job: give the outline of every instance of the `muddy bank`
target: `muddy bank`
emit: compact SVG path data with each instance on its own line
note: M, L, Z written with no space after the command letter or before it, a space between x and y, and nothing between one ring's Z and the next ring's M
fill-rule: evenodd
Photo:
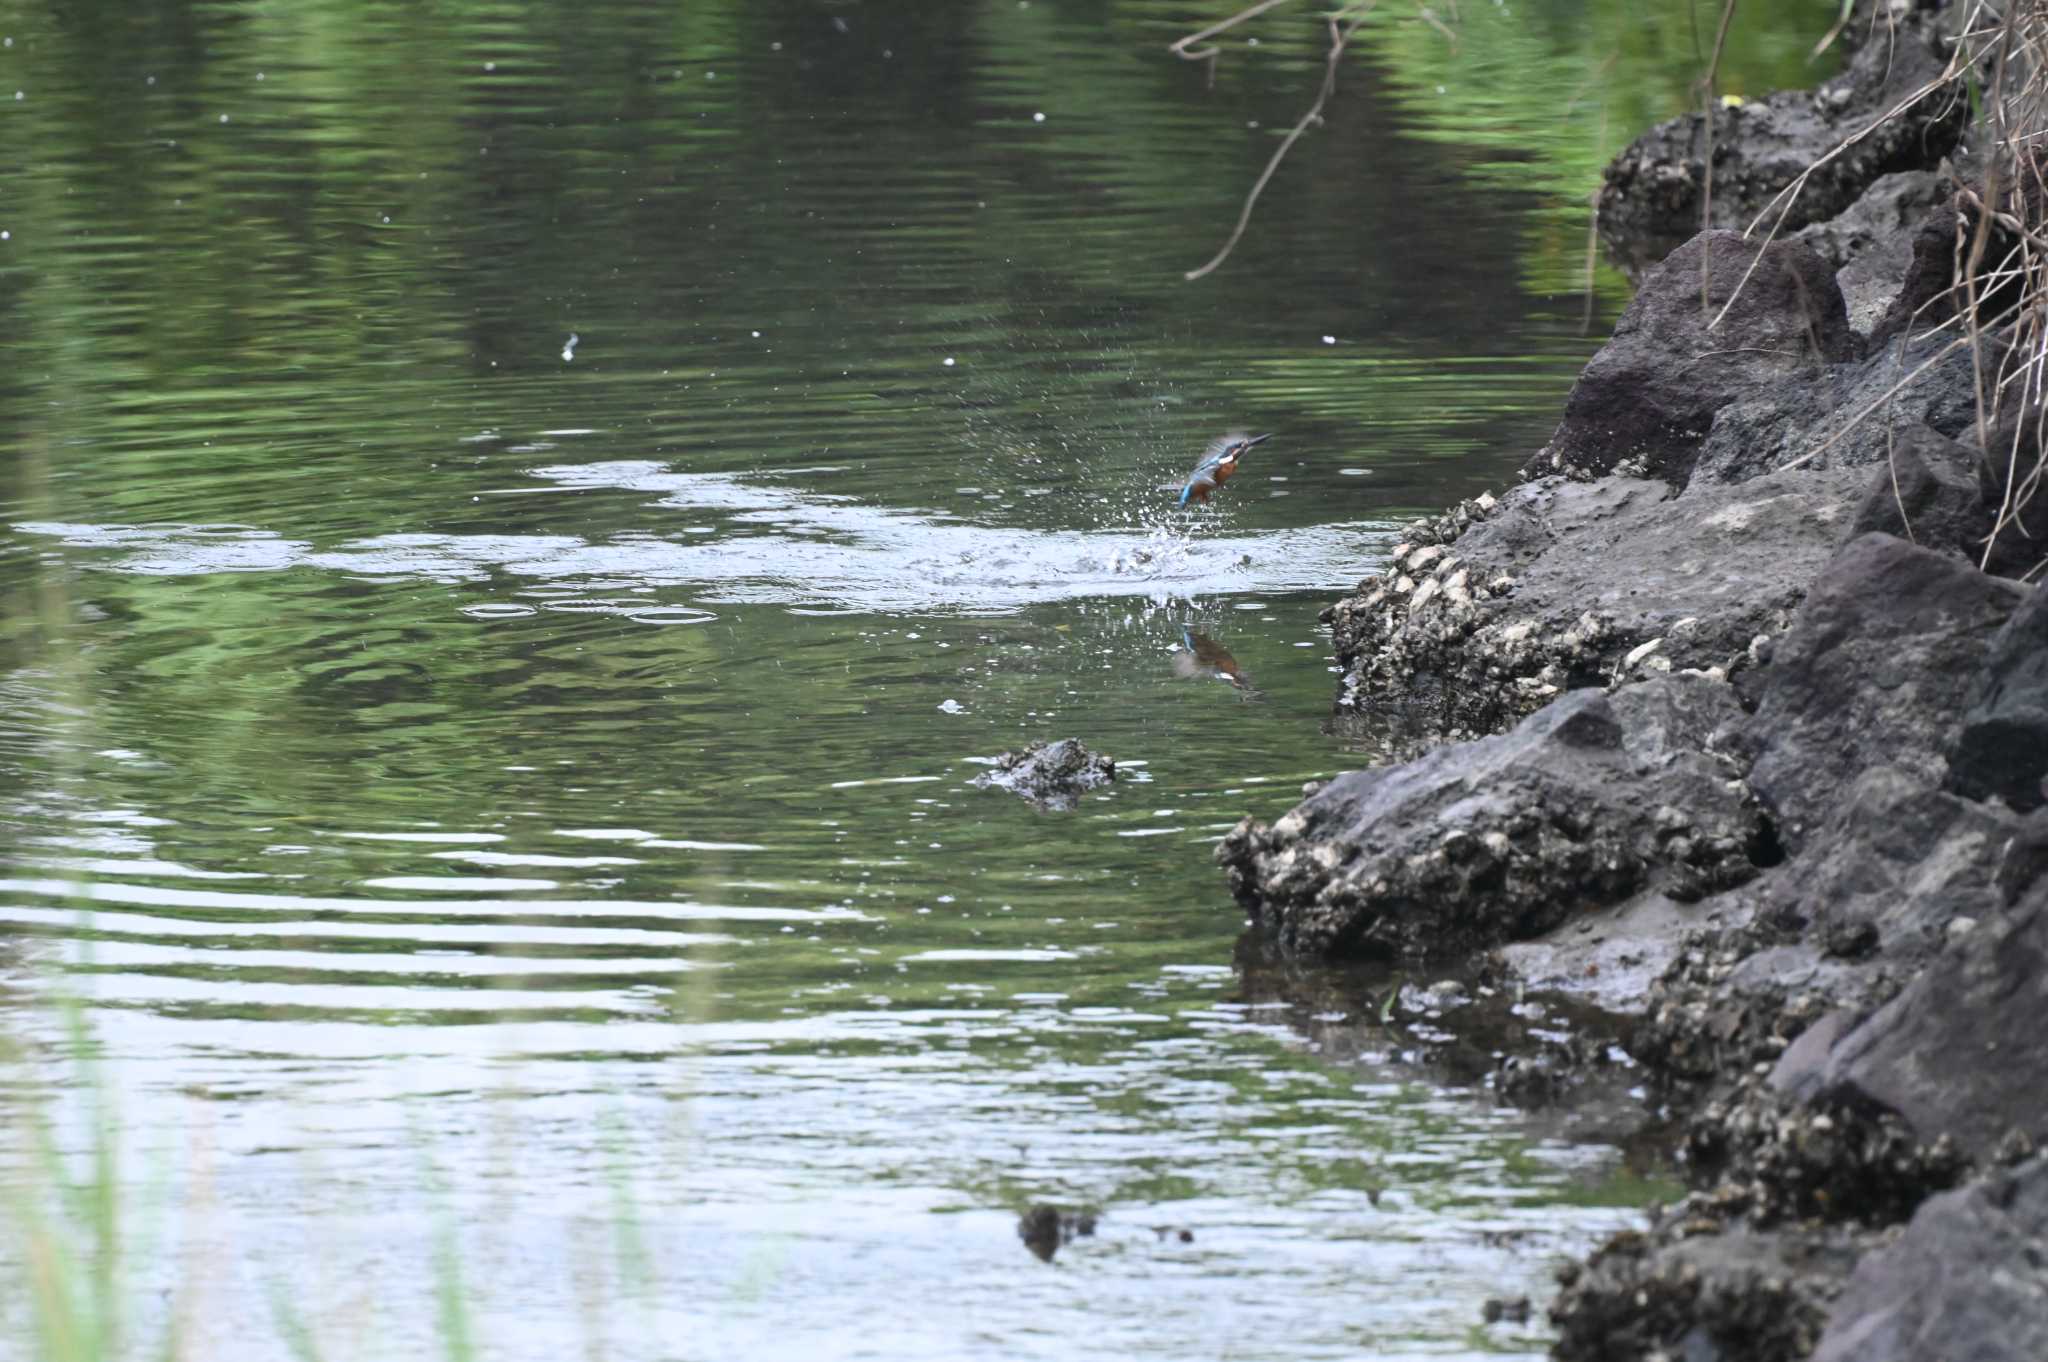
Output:
M1718 129L1716 222L1758 207L1841 135L1834 116L1900 105L1899 136L1873 135L1801 193L1804 230L1767 244L1721 229L1691 237L1653 268L1520 483L1412 526L1382 569L1326 612L1345 673L1338 708L1387 724L1410 759L1337 777L1270 824L1245 819L1216 850L1260 948L1288 960L1476 971L1494 989L1541 990L1609 1010L1659 1112L1677 1118L1688 1194L1564 1272L1553 1311L1562 1358L2040 1358L2047 1318L2048 1045L2034 1021L2048 997L2048 601L2038 585L2048 538L2012 516L2012 432L1979 433L1978 362L2009 341L1992 325L1977 359L1951 342L1956 244L1979 224L1969 175L1944 160L1962 130L1953 105L1905 98L1940 67L1956 13L1941 4L1891 4L1875 16L1894 33L1885 62L1864 41L1842 78L1813 95L1774 96ZM1701 128L1682 119L1646 136L1610 169L1602 229L1650 262L1670 225L1699 220L1682 191ZM1537 1084L1567 1098L1587 1067L1564 1046Z

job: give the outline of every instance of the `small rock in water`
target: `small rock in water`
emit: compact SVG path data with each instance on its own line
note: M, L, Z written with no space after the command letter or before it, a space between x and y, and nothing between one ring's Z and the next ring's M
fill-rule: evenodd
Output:
M1085 748L1078 740L1069 738L1049 744L1036 743L1019 750L1004 752L995 758L992 769L970 782L980 788L1002 788L1020 795L1043 808L1065 810L1074 808L1081 792L1111 783L1114 778L1115 762Z
M1039 1203L1026 1210L1019 1218L1018 1233L1028 1249L1043 1262L1051 1262L1060 1248L1078 1238L1093 1237L1098 1220L1095 1212L1086 1210L1075 1212L1064 1211L1049 1204Z

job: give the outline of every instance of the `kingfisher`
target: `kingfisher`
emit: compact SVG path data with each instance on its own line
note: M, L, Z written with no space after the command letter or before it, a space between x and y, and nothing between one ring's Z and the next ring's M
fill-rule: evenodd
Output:
M1250 678L1236 658L1222 645L1207 635L1183 624L1184 651L1176 651L1173 657L1173 667L1177 674L1187 679L1214 678L1223 680L1248 697L1257 694Z
M1250 437L1240 434L1225 435L1209 446L1201 460L1183 485L1178 502L1184 507L1192 497L1206 504L1211 494L1234 474L1239 458L1251 448L1268 439L1269 435Z

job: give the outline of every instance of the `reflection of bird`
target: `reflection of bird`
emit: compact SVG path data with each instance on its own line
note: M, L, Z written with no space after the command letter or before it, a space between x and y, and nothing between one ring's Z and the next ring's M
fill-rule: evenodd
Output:
M1186 481L1181 491L1179 503L1184 506L1192 498L1206 503L1213 492L1234 474L1238 460L1247 450L1269 438L1267 434L1251 437L1230 434L1212 444Z
M1214 639L1183 626L1183 641L1186 650L1173 654L1176 673L1190 679L1213 677L1224 680L1247 695L1253 693L1251 679L1231 653Z

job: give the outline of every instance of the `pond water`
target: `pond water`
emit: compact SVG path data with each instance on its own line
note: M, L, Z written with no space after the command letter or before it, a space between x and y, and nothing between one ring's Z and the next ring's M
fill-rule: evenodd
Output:
M1226 37L1212 83L1166 45L1231 7L1142 1L596 3L15 6L0 49L0 349L0 1027L13 1043L9 1129L51 1128L61 1158L114 1153L119 1213L104 1305L135 1355L282 1357L1314 1358L1541 1354L1542 1322L1481 1324L1486 1297L1546 1292L1552 1262L1621 1222L1646 1193L1611 1148L1561 1143L1478 1090L1434 1087L1400 1033L1334 1054L1304 1010L1249 993L1231 961L1242 926L1209 849L1241 815L1277 816L1310 780L1363 764L1371 742L1328 729L1333 668L1316 610L1372 566L1403 518L1510 480L1627 295L1586 262L1586 199L1601 163L1633 130L1684 105L1699 67L1691 6L1530 0L1373 15L1347 52L1325 122L1295 146L1223 267L1191 284L1322 75L1322 21L1284 6ZM1060 814L970 784L1001 749L1071 734L1120 761L1121 780ZM1799 83L1831 2L1738 24L1721 72L1725 90ZM1169 492L1208 440L1232 428L1273 433L1210 508L1180 512ZM1099 1228L1042 1265L1014 1230L1033 1202L1096 1210ZM38 1356L21 1253L0 1252L0 1356ZM6 1165L46 1190L50 1169L18 1138ZM66 996L101 1058L65 1056ZM22 1243L79 1233L59 1209Z

